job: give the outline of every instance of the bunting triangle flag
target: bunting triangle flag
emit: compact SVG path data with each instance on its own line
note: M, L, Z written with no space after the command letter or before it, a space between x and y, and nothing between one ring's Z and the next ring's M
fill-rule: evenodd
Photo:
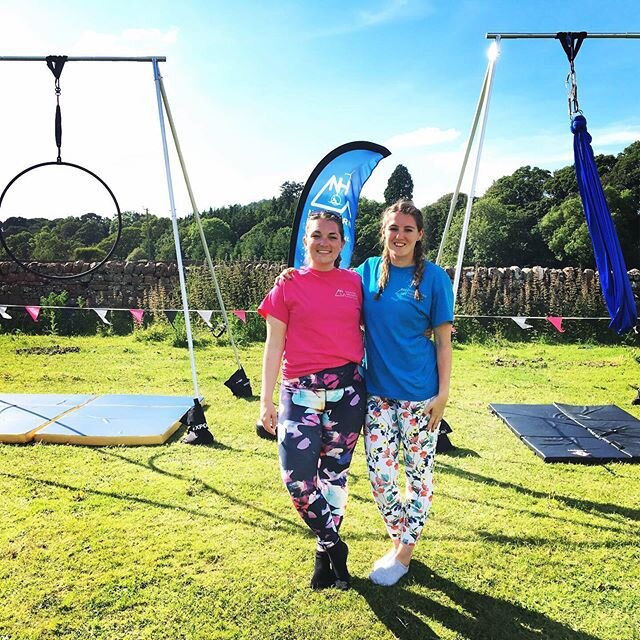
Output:
M138 324L142 324L142 322L144 314L144 310L142 309L129 309L130 312L134 319Z
M522 329L528 329L532 328L532 325L528 324L526 320L528 319L525 317L512 317L511 319Z
M243 310L234 310L233 313L236 316L244 323L246 324L247 320L246 319L246 312Z
M40 311L40 307L38 306L25 306L25 309L34 322L37 322L38 320L39 315Z
M173 325L173 323L177 315L178 311L176 310L165 310L164 312L169 322Z
M559 316L558 317L552 316L548 316L546 319L555 327L557 331L561 333L565 332L565 330L562 326L563 317Z
M0 317L2 317L4 319L12 319L12 318L7 312L7 307L5 306L0 306Z
M197 312L202 319L207 325L207 326L212 327L211 321L211 318L213 311L209 310L197 310Z
M111 322L107 320L106 315L109 310L110 309L104 308L92 308L95 312L100 318L104 324L110 325L112 324Z

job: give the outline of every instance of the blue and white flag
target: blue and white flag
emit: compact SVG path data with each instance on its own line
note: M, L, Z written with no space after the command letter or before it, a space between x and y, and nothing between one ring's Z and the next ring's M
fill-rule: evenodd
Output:
M345 234L345 245L341 254L341 267L349 268L355 240L355 227L360 193L363 186L381 159L386 158L391 153L386 147L370 142L360 141L345 144L335 149L322 159L308 179L298 202L292 232L288 264L297 268L304 265L305 255L303 240L307 218L310 212L321 210L332 212L342 216Z

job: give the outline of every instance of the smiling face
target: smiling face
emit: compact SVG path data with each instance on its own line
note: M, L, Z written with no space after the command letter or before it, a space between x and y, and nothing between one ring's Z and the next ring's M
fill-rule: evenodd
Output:
M313 217L308 221L303 242L305 246L308 259L308 265L313 269L323 271L328 271L334 268L336 262L345 243L341 235L340 228L336 220L324 218L317 218Z
M423 230L418 228L417 222L413 216L409 214L393 211L389 211L385 217L382 231L383 235L383 242L388 251L391 263L395 266L408 266L413 264L415 244L423 238Z

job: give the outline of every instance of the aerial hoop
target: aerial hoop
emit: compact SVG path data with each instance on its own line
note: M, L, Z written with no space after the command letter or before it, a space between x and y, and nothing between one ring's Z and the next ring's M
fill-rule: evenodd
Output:
M0 211L5 197L9 189L19 178L36 169L48 166L66 166L79 170L89 175L100 183L109 194L115 205L118 221L117 235L112 246L106 256L99 262L89 269L77 274L65 275L54 275L45 273L33 268L18 258L9 247L2 231L2 227L0 223L0 242L11 259L23 269L45 279L58 280L73 280L87 275L99 269L112 255L120 239L122 228L122 220L120 208L114 194L107 184L95 173L79 165L62 161L61 155L62 139L62 119L60 103L61 90L60 81L61 74L68 57L64 56L47 56L45 59L47 66L54 76L54 82L56 102L55 119L55 138L57 150L57 158L55 162L45 162L33 165L16 175L7 185L0 196Z
M3 233L1 223L0 226L0 243L13 262L17 264L23 269L45 279L56 280L70 280L77 279L92 273L101 267L111 256L115 250L119 242L122 230L122 220L121 211L117 200L114 194L108 185L98 175L86 168L76 164L59 160L57 161L43 162L29 167L18 174L8 183L0 196L0 213L2 209L2 204L9 189L24 175L38 168L49 166L67 166L81 171L89 175L100 183L106 190L113 201L116 211L118 224L116 237L112 246L105 257L99 262L95 264L89 269L77 274L65 275L58 275L48 274L34 268L17 257L9 247Z

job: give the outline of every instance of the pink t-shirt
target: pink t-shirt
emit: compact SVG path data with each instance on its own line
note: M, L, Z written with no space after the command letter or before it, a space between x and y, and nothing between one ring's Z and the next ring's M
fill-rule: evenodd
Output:
M265 319L269 314L287 325L283 358L282 373L284 379L294 378L347 364L351 362L359 364L363 357L363 341L360 328L362 304L361 280L357 273L342 268L324 272L304 267L293 274L293 278L276 285L261 302L258 311Z

